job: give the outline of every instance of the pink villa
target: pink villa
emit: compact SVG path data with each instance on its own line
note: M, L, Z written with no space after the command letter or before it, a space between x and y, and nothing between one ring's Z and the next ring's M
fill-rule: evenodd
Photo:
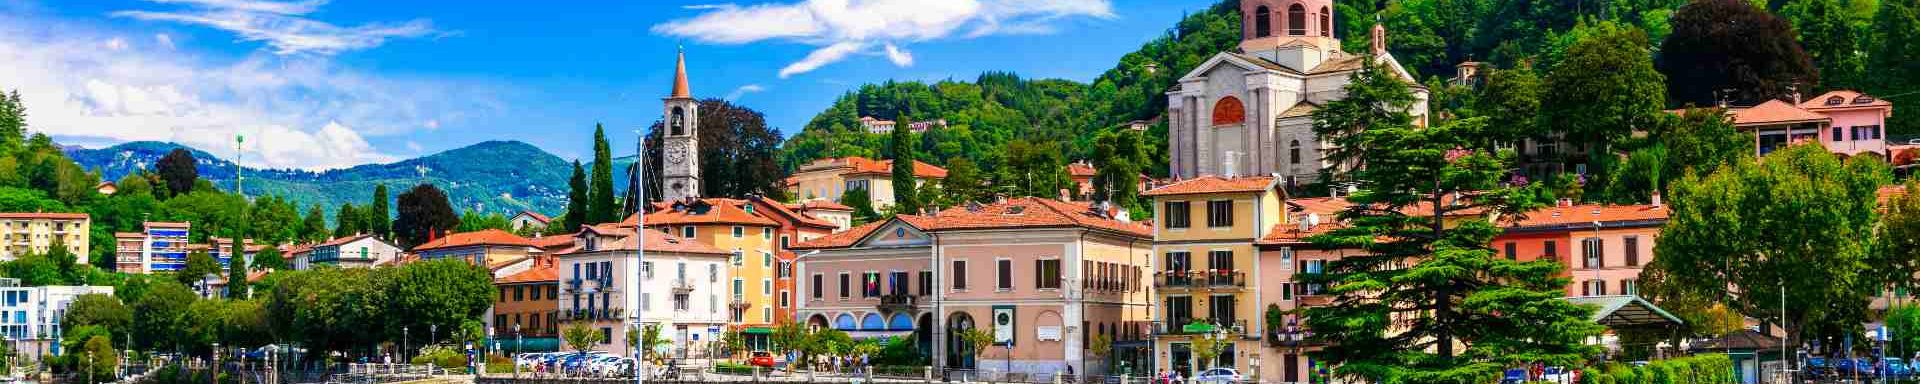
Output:
M1503 222L1505 232L1493 240L1492 245L1499 254L1510 259L1525 261L1549 258L1567 266L1571 281L1566 293L1570 297L1637 295L1639 275L1642 269L1653 261L1655 243L1668 218L1668 208L1662 205L1656 196L1654 204L1626 205L1574 204L1563 202L1553 207L1528 212L1524 218Z
M1770 100L1754 106L1730 108L1729 112L1738 130L1755 132L1756 155L1764 155L1791 143L1806 141L1817 141L1834 153L1851 156L1869 153L1886 158L1890 156L1885 138L1885 120L1892 115L1893 107L1891 103L1859 92L1847 90L1834 90L1805 101L1796 103L1779 100Z
M1126 213L1084 203L1035 198L1019 198L991 204L972 204L925 215L902 215L792 246L800 256L795 287L803 294L795 315L808 326L843 330L858 338L909 336L942 369L974 369L983 377L1043 380L1062 374L1104 374L1112 371L1092 349L1094 338L1111 339L1115 360L1144 362L1150 312L1146 270L1151 258L1152 234L1148 225L1126 221ZM957 330L978 329L993 336L993 346L979 352L957 340Z

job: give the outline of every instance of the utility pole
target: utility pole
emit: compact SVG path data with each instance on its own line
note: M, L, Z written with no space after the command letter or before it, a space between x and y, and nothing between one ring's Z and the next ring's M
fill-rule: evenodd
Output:
M241 164L244 154L243 149L244 139L244 135L236 135L236 149L234 165L236 174L235 185L235 192L244 199L246 196L243 189L244 169Z
M643 293L643 274L642 267L644 260L645 236L644 216L647 204L644 173L646 156L644 150L644 132L636 129L636 148L635 177L630 188L635 188L636 203L640 205L635 209L636 225L634 231L636 247L629 280L634 289L632 294L626 301L631 306L628 311L630 326L629 332L642 332L642 313L645 308L640 308L638 299ZM647 373L644 350L651 347L644 338L636 335L632 353L635 364L634 376L636 384L644 384Z

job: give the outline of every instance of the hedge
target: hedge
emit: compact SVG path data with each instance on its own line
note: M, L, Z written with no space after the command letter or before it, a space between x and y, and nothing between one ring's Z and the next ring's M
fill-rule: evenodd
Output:
M1602 368L1591 367L1581 370L1581 384L1721 384L1734 382L1733 367L1730 359L1726 355L1710 354L1653 361L1643 366L1614 363Z

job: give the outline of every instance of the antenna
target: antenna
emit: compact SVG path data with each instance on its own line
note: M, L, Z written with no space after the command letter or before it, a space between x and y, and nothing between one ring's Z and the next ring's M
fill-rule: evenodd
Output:
M234 165L236 174L235 184L234 186L236 194L240 195L244 200L246 197L243 187L244 169L241 164L244 156L243 148L244 140L244 135L236 134L236 148Z

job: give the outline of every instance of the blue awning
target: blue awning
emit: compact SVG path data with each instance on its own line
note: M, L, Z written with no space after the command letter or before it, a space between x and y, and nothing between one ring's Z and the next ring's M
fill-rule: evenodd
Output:
M912 319L904 313L895 313L889 322L887 330L904 330L909 331L914 328L914 323Z
M879 314L869 313L862 318L860 330L878 330L885 329L886 325Z
M852 316L848 314L841 314L835 318L834 328L845 331L855 330L859 329L855 326L855 322Z

